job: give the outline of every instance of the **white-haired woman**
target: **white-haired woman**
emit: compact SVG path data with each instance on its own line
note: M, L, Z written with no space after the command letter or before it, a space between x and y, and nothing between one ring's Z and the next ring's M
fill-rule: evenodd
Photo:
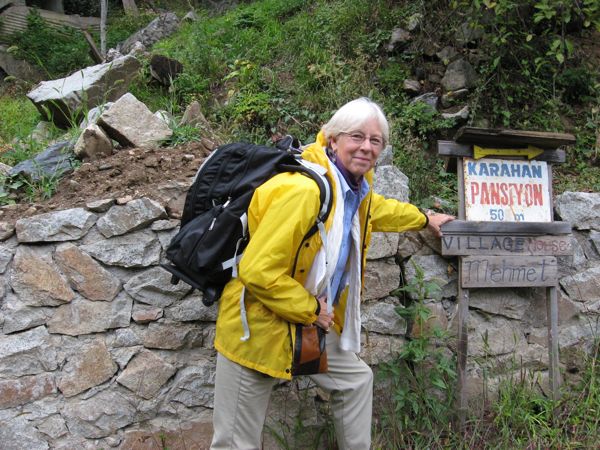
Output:
M319 188L311 179L297 173L285 173L275 176L255 191L248 212L248 223L251 239L240 262L238 277L227 283L220 300L215 343L218 352L215 393L213 449L256 449L261 447L261 436L271 391L278 379L291 379L296 324L315 324L327 331L328 372L309 376L317 385L329 393L339 449L369 449L371 439L372 391L372 370L358 356L360 349L360 296L367 251L372 231L398 232L428 228L439 237L441 225L454 217L442 214L427 215L411 204L385 198L373 192L373 167L389 139L389 125L380 107L368 98L360 98L343 105L323 127L316 140L303 151L303 158L325 168L333 190L333 208L326 222L326 246L318 232L305 240L306 233L314 224L320 208ZM251 337L245 341L239 339L244 334L239 301L245 286L245 306Z

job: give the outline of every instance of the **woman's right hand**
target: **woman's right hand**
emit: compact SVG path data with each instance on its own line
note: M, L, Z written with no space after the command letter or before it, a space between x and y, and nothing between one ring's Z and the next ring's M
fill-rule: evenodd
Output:
M317 297L318 303L319 301L320 309L319 314L316 321L313 323L328 332L333 323L333 312L328 314L327 309L326 296Z

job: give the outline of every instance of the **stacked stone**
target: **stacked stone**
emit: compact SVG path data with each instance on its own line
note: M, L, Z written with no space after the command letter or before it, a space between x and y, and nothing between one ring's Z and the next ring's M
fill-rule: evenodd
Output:
M0 431L2 449L143 448L148 439L166 438L170 448L207 448L211 435L215 358L213 343L217 305L206 309L199 294L183 283L171 285L169 274L158 266L180 222L168 218L163 205L143 197L119 205L113 200L94 202L82 207L18 220L14 229L0 226ZM400 235L375 233L368 258L362 313L364 344L361 356L374 367L400 350L413 331L394 311L401 303L388 293L399 286L402 278L409 280L415 276L412 261L424 268L426 279L439 279L442 286L439 297L425 300L432 313L431 325L453 330L456 292L456 261L439 257L439 242L423 231ZM509 362L516 359L530 369L544 374L547 367L547 353L544 297L540 290L509 289L491 290L472 290L470 320L470 376L481 383L483 370L510 371ZM575 350L589 346L598 332L600 305L600 233L599 194L565 194L558 199L557 212L575 225L576 256L563 259L561 264L560 327L561 361L567 368L576 363ZM302 401L313 401L314 388L303 379L280 386L274 397L287 401L273 401L268 424L280 427L285 420L292 431L296 414L304 414L317 408L300 406ZM408 200L407 178L391 165L391 159L386 155L377 170L377 192L402 200ZM304 424L320 423L314 413Z

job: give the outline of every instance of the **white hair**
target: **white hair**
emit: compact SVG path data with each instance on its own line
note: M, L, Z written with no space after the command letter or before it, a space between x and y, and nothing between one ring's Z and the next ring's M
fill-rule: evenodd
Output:
M337 110L328 122L322 128L324 135L328 142L341 133L345 133L355 131L367 122L376 119L381 130L383 139L385 143L389 142L389 124L380 106L369 98L365 97L361 97L347 103Z

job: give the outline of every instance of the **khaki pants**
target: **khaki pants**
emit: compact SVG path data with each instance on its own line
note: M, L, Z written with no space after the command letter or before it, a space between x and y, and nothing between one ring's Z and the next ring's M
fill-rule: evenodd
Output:
M271 392L277 380L237 364L219 354L217 360L213 422L214 432L211 449L246 449L251 450L260 449L262 432ZM339 450L366 450L370 448L371 438L372 395L373 375L371 369L355 353L339 350L339 337L333 330L327 337L328 373L309 376L318 386L329 393Z

